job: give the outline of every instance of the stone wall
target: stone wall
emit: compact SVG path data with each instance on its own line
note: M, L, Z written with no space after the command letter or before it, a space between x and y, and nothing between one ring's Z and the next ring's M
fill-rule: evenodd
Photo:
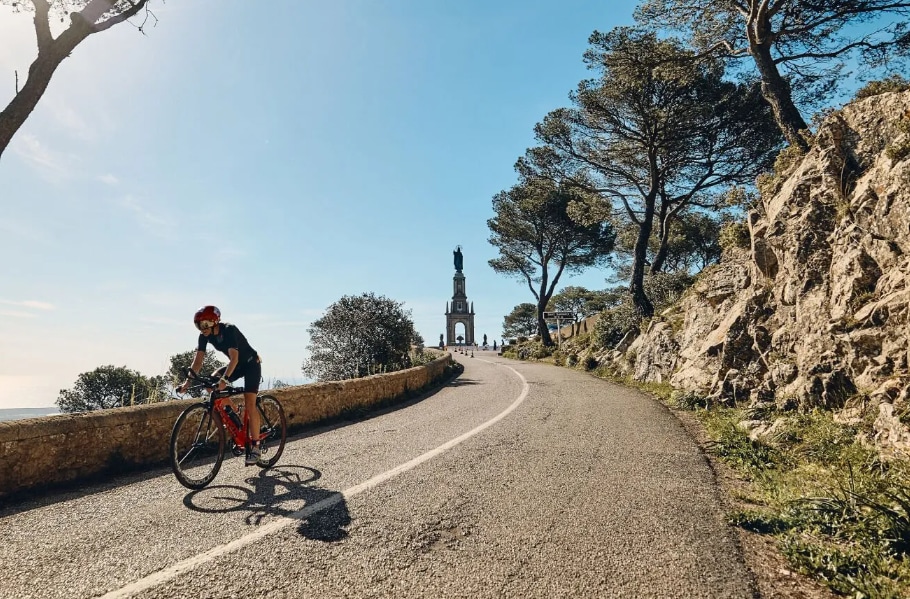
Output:
M0 423L0 498L31 490L103 476L112 473L165 463L168 459L168 445L173 424L182 410L199 400L178 400L147 405L76 414L58 415ZM444 354L430 364L392 373L336 382L318 383L267 391L280 400L285 410L289 428L297 428L401 400L444 379L449 372L452 354Z

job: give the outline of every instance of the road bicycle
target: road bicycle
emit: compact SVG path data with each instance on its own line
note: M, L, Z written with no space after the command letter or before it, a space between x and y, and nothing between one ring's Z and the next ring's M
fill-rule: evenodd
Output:
M243 387L226 386L222 391L216 390L219 382L215 378L197 374L187 367L185 372L188 379L197 384L193 388L206 390L209 394L200 402L192 405L182 412L175 422L170 439L169 452L172 469L178 481L184 486L191 489L201 489L210 484L219 471L224 457L226 442L230 441L231 452L237 457L250 450L251 435L248 430L249 416L244 413L242 401L235 412L230 396L243 395ZM275 396L259 394L256 399L256 407L260 415L259 443L261 455L256 465L264 469L275 465L283 452L287 432L286 417L282 406Z

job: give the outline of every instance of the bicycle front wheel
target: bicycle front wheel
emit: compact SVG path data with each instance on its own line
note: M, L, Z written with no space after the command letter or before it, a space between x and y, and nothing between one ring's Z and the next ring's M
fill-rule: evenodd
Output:
M223 461L225 442L225 434L223 426L210 408L201 403L190 406L179 416L173 428L170 443L170 458L173 471L178 481L184 486L191 489L200 489L211 483L217 474Z
M260 444L261 456L256 465L262 468L268 468L275 465L283 452L286 440L287 427L285 413L279 401L274 396L268 395L257 396L256 404L259 411L261 420L260 427Z

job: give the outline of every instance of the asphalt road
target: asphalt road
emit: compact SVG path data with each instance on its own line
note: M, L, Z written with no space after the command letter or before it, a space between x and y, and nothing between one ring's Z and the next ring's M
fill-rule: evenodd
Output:
M361 421L321 429L291 439L276 469L244 468L241 458L229 458L211 487L194 493L180 486L168 469L158 469L0 509L0 598L97 597L443 597L635 597L755 597L754 587L720 509L720 496L705 458L671 413L647 396L584 374L547 365L509 361L484 351L472 358L455 354L465 366L464 374L430 396Z

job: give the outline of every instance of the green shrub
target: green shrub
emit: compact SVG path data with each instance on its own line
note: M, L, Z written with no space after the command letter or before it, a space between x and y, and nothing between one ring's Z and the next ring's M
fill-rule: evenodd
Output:
M783 182L782 180L771 172L760 173L756 178L756 186L759 191L760 198L770 198L778 192Z
M906 407L898 413L898 420L904 425L910 427L910 406Z
M748 249L751 247L751 237L748 225L744 222L732 222L723 226L719 234L718 242L724 251L728 251L735 248Z
M645 292L654 305L655 313L661 312L676 302L682 295L694 282L694 277L684 270L674 272L664 272L647 275L643 281ZM642 325L642 329L647 328Z
M896 126L903 135L898 137L898 141L886 147L885 154L892 160L896 162L905 159L910 153L910 120L907 116L903 116Z
M566 366L566 355L562 350L557 350L552 353L553 360L555 365L560 366Z
M794 167L803 159L804 153L798 146L790 145L782 150L777 156L774 163L773 172L767 173L763 173L756 178L756 185L762 198L770 198L778 192Z
M771 441L753 441L736 424L740 419L760 416L757 411L725 410L705 412L701 417L713 440L710 449L752 481L750 502L762 508L737 510L729 517L732 523L755 532L777 536L784 555L797 569L818 579L837 592L854 597L910 598L910 463L904 460L882 461L877 452L863 443L858 435L860 427L835 422L831 412L791 413Z
M433 352L429 352L422 348L416 348L411 350L410 356L411 358L411 367L429 364L438 357Z
M706 421L706 427L712 439L708 444L709 451L731 464L749 477L753 478L763 473L763 471L776 468L781 461L775 449L766 442L759 440L753 440L737 425L741 417L741 413L737 410L719 410L710 413Z
M540 342L535 342L533 346L531 357L538 360L546 358L552 355L556 350L556 346L547 346Z
M627 332L639 326L640 320L632 304L631 299L627 298L617 306L603 311L594 327L593 336L596 347L603 348L614 348L620 342Z
M690 391L674 390L670 396L670 403L675 407L681 409L690 410L707 409L709 406L709 401L704 395Z
M517 359L517 355L518 345L516 344L511 344L502 348L502 356L510 358Z
M910 82L902 76L898 74L893 74L882 80L870 82L856 92L855 99L858 100L890 92L901 92L910 89Z
M643 322L635 309L630 295L626 294L622 299L621 303L602 312L591 334L591 347L610 349L615 348L628 332L645 328L647 323ZM693 283L695 278L685 271L669 272L645 276L643 283L645 293L653 304L655 313L659 313L674 304Z
M537 340L519 344L514 351L514 357L521 360L540 360L551 356L557 349L556 345L550 346L545 346L541 341Z
M782 177L788 176L794 167L798 165L805 155L802 149L799 146L791 145L780 151L775 159L774 166L774 171L777 176Z

